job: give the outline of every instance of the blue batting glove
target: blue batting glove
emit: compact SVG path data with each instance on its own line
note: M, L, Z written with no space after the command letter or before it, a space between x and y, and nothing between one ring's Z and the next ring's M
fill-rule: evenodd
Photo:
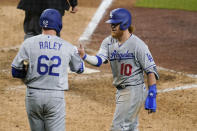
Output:
M145 103L145 109L148 110L148 113L156 112L156 107L157 107L156 103L156 99L157 91L156 84L149 86L148 96L147 97Z

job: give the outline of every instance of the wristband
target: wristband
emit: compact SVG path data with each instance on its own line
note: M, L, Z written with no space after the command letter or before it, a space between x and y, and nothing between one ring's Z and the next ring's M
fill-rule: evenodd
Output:
M156 90L156 84L152 84L154 85L149 86L149 90Z
M85 60L87 56L87 54L85 54L82 59Z

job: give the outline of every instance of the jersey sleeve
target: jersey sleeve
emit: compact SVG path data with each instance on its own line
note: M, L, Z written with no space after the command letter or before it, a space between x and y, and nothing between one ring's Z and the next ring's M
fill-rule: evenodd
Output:
M97 54L97 56L101 57L103 61L104 64L107 60L108 62L108 45L109 41L108 43L109 39L110 38L105 38L107 39L104 39Z
M25 46L26 46L25 42L23 43L22 44L19 50L19 51L13 61L11 66L19 70L22 70L23 68L23 62L24 60L28 60L29 59L28 56L28 52Z
M146 44L140 43L140 46L137 46L137 48L136 57L144 71L147 73L145 74L154 73L155 75L157 80L159 79L159 75L157 71L156 65L153 58L151 53Z
M71 54L71 59L69 65L71 71L78 73L82 73L84 70L84 65L83 61L80 57L78 53L78 51L76 47L74 45L72 55Z

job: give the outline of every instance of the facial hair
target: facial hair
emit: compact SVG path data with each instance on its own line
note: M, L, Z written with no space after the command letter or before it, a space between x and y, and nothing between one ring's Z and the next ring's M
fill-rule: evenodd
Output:
M114 31L111 32L111 36L116 39L120 39L123 35L123 31L119 30L117 31L114 32Z

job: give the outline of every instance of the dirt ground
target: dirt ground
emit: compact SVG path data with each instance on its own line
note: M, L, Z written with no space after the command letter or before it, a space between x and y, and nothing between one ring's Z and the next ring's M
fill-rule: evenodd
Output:
M182 11L159 9L135 8L132 5L133 1L127 0L123 4L120 0L116 0L108 11L117 7L124 7L132 11L133 17L133 24L135 28L135 34L144 40L149 47L154 57L156 64L162 67L185 73L193 74L197 74L197 51L197 25L197 12L187 11ZM25 87L20 80L11 78L10 69L11 63L17 52L20 45L23 40L23 26L24 12L16 9L17 0L1 0L0 5L0 78L0 131L30 131L25 109ZM77 75L75 74L69 74L69 82L70 90L65 92L66 106L66 127L67 131L109 131L110 126L113 116L115 105L115 89L112 84L112 76L109 64L104 65L100 68L93 67L86 64L87 66L101 71L98 73ZM158 109L156 113L150 115L142 108L139 119L140 123L139 127L140 131L196 131L197 127L197 87L191 89L181 90L162 93L158 93L157 100ZM79 12L76 14L70 14L68 11L63 18L63 24L62 37L72 43L76 45L80 36L91 19L100 3L101 0L94 1L82 0L79 3ZM175 73L159 70L160 78L158 85L158 90L193 84L197 84L197 79L189 77L183 74ZM87 51L91 54L95 54L99 47L101 42L110 32L109 26L103 22L109 17L106 14L94 33L90 42L86 47Z

